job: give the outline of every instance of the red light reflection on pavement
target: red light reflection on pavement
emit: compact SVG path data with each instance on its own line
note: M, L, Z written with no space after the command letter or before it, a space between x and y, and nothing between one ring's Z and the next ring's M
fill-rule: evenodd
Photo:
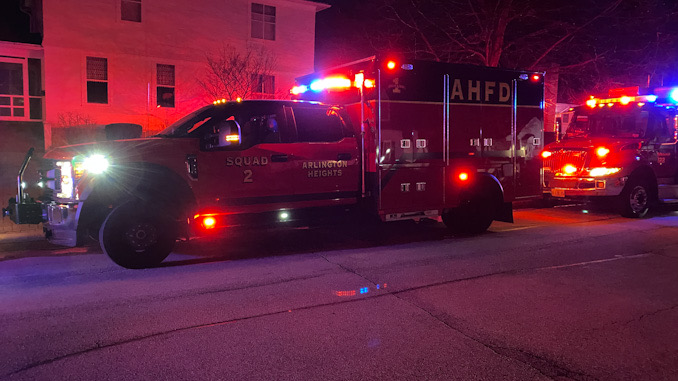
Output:
M371 288L369 287L363 287L357 290L348 290L334 291L334 295L342 297L355 296L359 294L366 294L370 292ZM383 283L385 284L376 284L376 285L372 287L372 290L378 290L383 289L387 287L387 283Z

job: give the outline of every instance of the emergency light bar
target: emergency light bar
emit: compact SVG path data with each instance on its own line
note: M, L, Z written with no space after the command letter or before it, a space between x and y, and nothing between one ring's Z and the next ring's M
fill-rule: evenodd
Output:
M623 96L616 98L610 98L604 99L596 98L592 97L586 101L586 105L592 108L598 107L602 107L606 104L609 108L615 104L627 105L632 102L638 102L639 107L646 103L654 103L657 99L657 95L643 95L641 96Z
M593 96L586 101L586 105L592 108L606 106L611 107L615 104L627 105L632 102L636 102L638 106L642 106L646 103L654 103L660 100L660 104L664 105L667 103L671 103L678 104L678 87L668 88L669 87L658 88L654 88L653 94L644 95L640 95L641 91L638 87L628 87L626 88L613 89L609 90L609 98L596 98Z
M311 82L309 86L303 85L293 87L290 91L291 94L296 95L304 93L310 90L315 92L319 92L325 90L343 90L353 88L359 88L363 87L368 88L373 88L375 85L375 81L371 79L364 79L364 73L357 73L354 77L354 81L342 76L334 76L325 78L317 79Z

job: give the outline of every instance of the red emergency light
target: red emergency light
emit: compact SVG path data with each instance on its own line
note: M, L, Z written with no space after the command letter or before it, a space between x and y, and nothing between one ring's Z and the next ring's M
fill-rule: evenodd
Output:
M596 152L596 155L600 158L604 158L610 151L608 148L604 147L598 147L595 152Z
M395 69L397 65L395 61L391 60L387 62L386 67L390 70L391 70Z
M538 74L534 74L531 76L531 80L534 82L536 82L540 80L541 78L542 77Z
M202 226L206 229L211 229L215 227L216 225L216 220L215 218L211 216L206 216L202 221Z
M625 96L635 96L640 94L640 91L639 86L632 86L634 87L630 87L620 88L610 89L608 92L608 96L611 98L619 98Z

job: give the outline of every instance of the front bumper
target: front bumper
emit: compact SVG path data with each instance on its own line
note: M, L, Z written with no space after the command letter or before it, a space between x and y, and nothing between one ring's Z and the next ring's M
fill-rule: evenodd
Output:
M603 178L581 177L553 177L549 178L545 175L545 181L543 189L543 194L549 194L553 197L560 198L573 198L596 197L618 196L622 191L628 177L609 177Z
M59 245L74 247L77 242L77 224L79 208L79 203L65 203L61 204L52 202L43 206L43 213L45 217L45 221L43 224L43 228L46 238L52 243Z

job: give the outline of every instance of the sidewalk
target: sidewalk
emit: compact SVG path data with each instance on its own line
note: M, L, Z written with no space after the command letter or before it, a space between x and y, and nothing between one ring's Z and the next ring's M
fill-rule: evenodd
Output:
M26 225L17 225L8 217L0 218L0 242L9 242L19 240L31 240L44 238L42 228L42 224Z
M17 252L39 250L46 250L56 247L45 240L42 228L42 224L32 225L16 225L7 217L0 219L0 260L15 257Z

